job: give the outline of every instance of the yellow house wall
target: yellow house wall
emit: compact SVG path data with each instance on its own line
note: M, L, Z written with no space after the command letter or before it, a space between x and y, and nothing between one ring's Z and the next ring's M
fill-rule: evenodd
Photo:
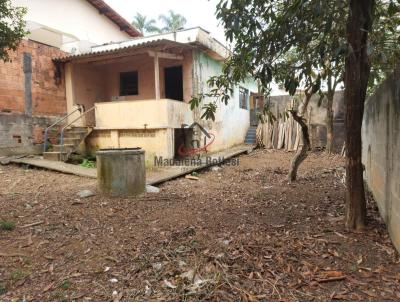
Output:
M150 129L169 128L180 128L182 124L190 124L193 122L192 113L190 109L189 104L177 101L164 99L160 100L128 101L123 101L99 103L96 104L96 129L142 129L146 128Z
M98 149L117 148L132 148L139 147L145 150L145 156L148 164L154 164L154 156L160 156L164 158L172 158L174 155L174 129L157 129L137 130L131 129L129 130L125 129L123 130L96 130L86 139L86 143L89 149L90 153L94 154Z

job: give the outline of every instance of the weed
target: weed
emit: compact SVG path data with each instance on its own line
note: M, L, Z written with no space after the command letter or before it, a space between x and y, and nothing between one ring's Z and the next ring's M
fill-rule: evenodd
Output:
M6 231L11 231L15 229L15 222L12 221L0 220L0 229Z
M64 290L68 290L70 288L71 284L72 283L68 280L64 280L60 285L59 288L63 289Z
M95 168L96 166L96 165L95 161L90 160L88 159L84 159L82 163L80 164L82 167L89 168Z
M15 282L19 281L23 279L28 275L27 272L26 272L21 269L16 269L16 270L12 272L10 277L13 282Z
M0 283L0 295L1 295L5 294L7 290L6 287L4 283Z

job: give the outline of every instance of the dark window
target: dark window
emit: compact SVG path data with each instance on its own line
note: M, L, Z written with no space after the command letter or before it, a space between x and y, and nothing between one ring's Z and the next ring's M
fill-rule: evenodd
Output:
M239 87L239 102L240 108L244 109L248 109L249 92L250 91L242 87Z
M137 70L132 72L128 72L120 73L120 96L137 95L138 95L138 74Z

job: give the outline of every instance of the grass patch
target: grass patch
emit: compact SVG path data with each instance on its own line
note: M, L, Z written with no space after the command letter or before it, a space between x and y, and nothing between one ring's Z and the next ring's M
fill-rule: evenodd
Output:
M14 230L16 225L15 222L12 221L0 220L0 230L9 231L10 231Z

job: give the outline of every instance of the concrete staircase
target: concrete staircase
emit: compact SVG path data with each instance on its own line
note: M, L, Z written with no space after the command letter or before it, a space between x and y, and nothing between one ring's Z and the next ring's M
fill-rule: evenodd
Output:
M245 142L243 143L247 144L252 145L256 144L256 131L257 127L255 126L251 126L248 131L245 138Z
M58 161L67 161L71 153L77 151L79 146L91 132L91 129L86 127L73 127L67 128L64 132L64 144L62 145L58 144L52 145L48 151L43 153L43 158L47 160ZM58 141L60 144L60 139Z

